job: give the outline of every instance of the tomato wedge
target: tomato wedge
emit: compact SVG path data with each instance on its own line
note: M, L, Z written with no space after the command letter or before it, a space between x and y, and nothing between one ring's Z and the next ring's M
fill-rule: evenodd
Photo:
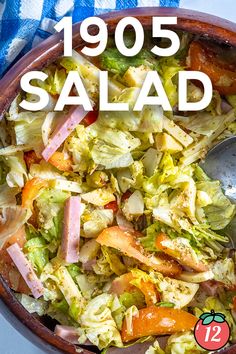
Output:
M203 263L199 261L197 263L196 261L193 257L192 253L190 252L188 248L178 248L176 244L164 233L161 233L157 235L156 242L156 247L168 255L176 259L181 264L189 267L199 272L203 272L208 270L208 267Z
M126 320L124 320L122 328L121 336L123 342L127 342L146 336L166 335L178 332L188 331L193 329L198 320L195 316L183 310L164 307L151 306L146 308L139 310L139 316L133 317L132 322L132 331L128 331L127 326Z
M85 126L88 126L92 124L97 120L98 116L98 111L90 111L85 117L82 122L83 122Z
M67 160L62 152L60 152L56 151L49 159L48 161L59 170L63 172L68 172L72 170L72 161L69 157Z
M31 151L24 152L24 158L27 168L30 169L30 166L33 164L37 164L41 161L41 157L40 159L36 154L34 150L29 150Z
M25 227L22 227L13 235L9 238L7 243L5 244L3 249L0 250L0 273L2 276L7 282L11 288L15 291L26 294L30 294L30 290L22 277L14 265L11 258L6 250L9 246L17 242L21 248L22 247L23 247L26 241Z
M123 202L129 198L132 194L132 192L128 190L124 193L123 194L121 198L122 203Z
M158 302L160 300L160 296L155 286L152 282L146 282L142 280L141 281L141 285L140 289L144 295L147 306L151 306Z
M110 202L104 206L104 209L111 209L115 214L118 210L118 205L116 201L111 201L113 202Z
M22 191L22 206L26 208L31 208L32 210L34 200L38 195L41 189L43 188L47 188L48 186L48 182L38 177L34 177L34 178L26 182L26 183Z
M199 71L203 72L208 75L212 82L214 89L218 90L221 95L227 95L236 94L236 65L232 65L222 60L218 54L217 56L217 47L212 48L208 46L204 43L199 41L193 41L190 45L188 57L188 64L190 69Z
M157 256L149 255L144 255L144 250L140 244L137 240L134 233L120 229L117 225L103 230L96 240L99 244L114 248L120 251L126 255L134 258L138 260L149 267L154 269L166 275L179 275L182 270L181 266L175 261L171 259L164 259Z

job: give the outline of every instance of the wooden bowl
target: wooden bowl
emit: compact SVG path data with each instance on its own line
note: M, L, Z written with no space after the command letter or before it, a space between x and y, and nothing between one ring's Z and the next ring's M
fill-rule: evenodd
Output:
M126 16L133 16L139 19L145 29L151 28L152 16L178 16L178 24L170 27L205 36L223 43L236 46L236 24L220 18L199 12L183 9L150 7L144 8L129 9L117 12L113 12L103 16L101 16L107 24L109 33L114 33L115 28L120 19ZM48 353L62 353L78 354L77 347L65 341L56 335L48 328L32 315L28 313L18 301L11 290L0 275L0 283L1 313L25 336ZM63 54L63 46L62 33L58 33L50 37L28 53L13 66L0 81L0 116L7 110L10 104L20 89L20 80L23 74L32 70L39 70L50 63ZM73 25L73 47L84 45L79 33L80 23ZM236 354L236 344L220 352L223 354ZM90 354L94 352L83 349L82 354ZM96 31L96 26L90 32ZM126 352L126 350L119 350L119 352Z

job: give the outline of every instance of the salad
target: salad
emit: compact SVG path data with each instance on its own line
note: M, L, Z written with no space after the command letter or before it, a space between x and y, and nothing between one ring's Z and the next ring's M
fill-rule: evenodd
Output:
M220 141L236 133L236 95L235 52L229 47L223 48L207 40L179 31L181 46L175 57L159 58L150 52L151 40L147 31L145 46L137 56L130 58L122 56L115 47L112 35L104 54L92 60L81 55L79 50L73 52L73 57L63 57L43 69L49 76L45 82L34 80L34 85L44 88L50 95L50 102L43 111L31 112L23 110L19 105L23 97L32 102L38 98L20 91L1 122L0 177L0 272L23 306L31 313L50 317L56 321L55 333L65 339L81 346L92 345L108 354L111 346L120 348L145 343L144 354L208 353L194 340L193 329L201 314L213 310L224 315L230 327L231 333L229 345L236 342L236 254L227 235L227 227L235 215L235 205L223 193L220 181L212 180L199 165L210 148ZM178 112L177 107L177 72L188 69L204 71L211 79L214 89L212 101L205 110L198 112ZM68 107L62 112L54 112L55 103L70 70L78 70L95 109L87 113L80 107ZM157 70L174 111L165 113L160 106L145 106L141 112L133 112L132 107L148 70ZM98 69L109 71L109 99L113 102L129 102L129 112L99 112L98 97ZM188 82L188 101L195 102L202 98L202 88L194 82ZM126 46L132 46L133 34L126 32ZM165 344L160 346L160 336L164 336ZM163 38L159 45L168 46Z

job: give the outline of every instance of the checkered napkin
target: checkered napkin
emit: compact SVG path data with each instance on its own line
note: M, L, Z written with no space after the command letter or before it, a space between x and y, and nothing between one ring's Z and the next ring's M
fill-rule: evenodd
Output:
M37 44L55 32L54 25L64 16L73 16L73 22L80 21L87 17L121 9L145 6L180 7L190 8L224 16L224 11L228 8L231 17L232 11L235 7L235 0L225 0L222 7L222 0L128 0L0 0L0 76L4 73L11 64Z
M54 25L64 16L73 16L73 22L80 21L87 17L104 13L111 11L140 6L178 6L179 0L0 0L0 75L2 75L11 64L37 44L55 32Z

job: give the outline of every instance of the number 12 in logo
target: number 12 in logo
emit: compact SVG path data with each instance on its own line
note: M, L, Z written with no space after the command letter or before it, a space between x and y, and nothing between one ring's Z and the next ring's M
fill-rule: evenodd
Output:
M203 349L210 350L218 350L222 348L226 345L229 340L230 336L230 327L225 319L225 315L221 313L216 313L212 309L211 312L202 314L194 329L194 334L196 341Z

